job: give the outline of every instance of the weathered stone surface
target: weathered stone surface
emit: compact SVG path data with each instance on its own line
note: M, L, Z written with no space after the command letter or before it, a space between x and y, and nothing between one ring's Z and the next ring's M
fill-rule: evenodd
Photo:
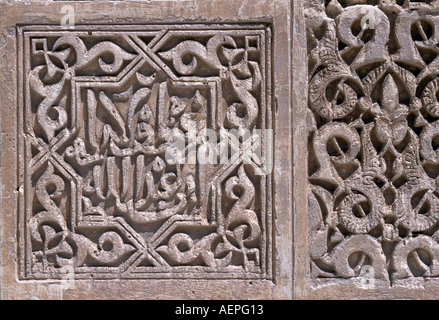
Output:
M3 1L0 5L0 104L2 136L1 179L1 296L5 299L172 299L258 299L387 299L396 298L435 299L439 291L438 192L438 76L439 8L436 1L363 0L255 1L202 1L198 1L42 2ZM258 132L260 137L275 137L259 140L261 156L212 158L205 131L222 138L225 130L236 130L239 142L246 146L245 132ZM173 163L168 156L177 156L180 149L171 149L176 141L183 143L187 162ZM208 163L192 162L192 156L207 155ZM75 16L66 16L65 4L71 6ZM272 146L273 168L263 160L270 159Z
M250 24L237 30L231 25L217 26L211 31L203 26L131 26L128 32L114 27L107 33L103 25L82 31L56 32L53 27L24 27L19 29L20 52L24 51L23 90L29 96L19 108L25 129L19 131L23 154L21 170L26 173L20 183L24 189L19 244L24 248L19 275L21 279L43 279L57 277L57 271L64 266L73 266L75 278L161 278L165 277L224 278L271 278L271 248L268 243L271 227L271 178L267 175L258 177L251 165L236 163L203 165L190 159L178 164L166 160L166 153L173 143L167 138L173 128L182 130L182 137L188 149L192 124L195 134L208 127L218 133L222 129L271 129L271 100L267 85L270 81L269 67L270 27ZM192 147L199 149L203 141L197 139ZM183 61L188 55L193 59L189 65ZM111 63L103 62L106 54Z
M288 1L256 1L251 7L244 2L210 1L35 2L7 1L0 4L1 110L2 128L1 291L3 299L91 299L236 298L286 299L292 297L292 217L289 171L291 167L290 108L290 6ZM191 150L203 150L205 137L191 137L207 129L218 137L224 131L257 132L263 137L269 137L276 127L275 141L260 139L261 158L219 161L218 157L207 164L191 161ZM186 162L169 162L169 151L175 141L169 138L177 129L185 146ZM272 147L274 170L261 159L270 159ZM73 14L67 21L66 12Z
M301 118L307 121L308 130L307 161L308 193L307 212L295 212L297 219L307 225L305 246L308 259L295 270L302 273L299 297L358 298L436 298L438 290L438 222L439 216L437 135L438 78L437 53L438 36L437 5L430 1L305 1L304 13L307 25L308 87L307 115ZM304 227L299 227L294 232L304 234ZM304 161L304 157L294 161Z

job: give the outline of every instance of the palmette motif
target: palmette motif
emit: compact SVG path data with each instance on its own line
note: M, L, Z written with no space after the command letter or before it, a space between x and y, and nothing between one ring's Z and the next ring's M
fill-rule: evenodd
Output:
M429 1L334 1L309 5L307 10L309 67L309 121L312 125L309 138L309 199L308 215L311 273L313 278L357 278L363 266L372 265L376 279L392 281L414 277L438 277L439 181L439 100L438 76L439 72L439 19L432 13L437 6Z
M162 29L151 26L147 31L139 27L132 31L98 31L91 30L60 31L55 28L28 27L23 29L25 59L23 117L24 178L23 231L19 240L26 244L19 276L24 279L60 278L60 268L67 265L74 266L75 278L161 278L184 277L217 278L271 278L269 234L271 226L270 210L266 201L271 197L270 177L255 174L259 164L231 163L227 164L169 163L165 154L174 141L168 138L173 129L180 129L187 148L198 148L204 142L199 137L191 147L191 134L207 129L265 130L271 128L268 61L270 29L263 25L249 25L245 30L235 30L228 25L206 30L196 26Z

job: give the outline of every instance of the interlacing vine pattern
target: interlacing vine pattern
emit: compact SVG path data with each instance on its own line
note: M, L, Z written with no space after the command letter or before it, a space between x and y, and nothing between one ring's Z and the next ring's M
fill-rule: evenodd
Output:
M165 154L174 141L168 138L172 129L180 129L187 147L199 148L203 138L191 139L190 135L208 129L265 130L271 128L269 83L270 27L265 25L249 25L243 26L219 25L210 27L178 25L174 26L97 26L65 31L56 27L32 26L19 28L22 41L19 47L23 50L23 98L19 106L23 121L20 135L23 158L18 159L25 173L21 182L24 193L19 222L20 239L25 249L21 254L20 279L60 279L60 269L65 265L73 266L76 279L103 278L271 278L270 244L267 238L271 231L271 211L267 204L271 196L270 177L255 174L259 164L228 163L220 164L169 163Z
M310 126L308 163L309 179L308 233L311 274L313 278L357 278L363 266L372 265L377 280L394 281L414 277L439 277L439 49L439 18L434 12L438 1L384 0L359 1L353 0L309 1L307 11L308 66L309 74L308 108Z

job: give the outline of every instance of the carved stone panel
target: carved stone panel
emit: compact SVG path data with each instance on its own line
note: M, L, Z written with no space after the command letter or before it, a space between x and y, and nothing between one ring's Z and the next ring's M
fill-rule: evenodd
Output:
M271 180L269 175L257 175L254 165L233 161L222 164L190 162L189 155L183 163L173 163L165 157L173 142L168 136L173 128L180 128L186 148L190 148L190 134L209 128L219 133L220 129L270 129L272 119L269 86L270 25L249 25L244 28L231 25L220 25L207 29L202 26L179 25L170 27L162 26L115 28L105 32L106 27L61 32L52 27L25 27L18 29L23 42L23 89L25 95L18 112L22 112L22 161L24 197L20 211L20 239L25 248L20 258L20 276L24 279L41 279L57 277L58 270L65 265L72 265L77 278L152 278L157 277L270 278L272 267L270 263L271 246L267 238L271 229ZM194 149L200 148L202 140L196 139Z
M335 297L347 285L366 294L378 288L384 293L394 292L398 297L404 297L401 290L414 283L431 289L439 275L439 230L439 166L438 139L439 135L438 62L439 22L434 4L428 1L310 1L305 4L307 31L308 79L308 182L307 243L309 262L308 275L314 289L333 288ZM370 280L364 281L367 272L372 274Z
M288 15L292 12L287 1L263 2L254 8L234 11L224 2L217 1L223 17L209 13L211 2L169 1L107 3L98 1L91 4L71 2L77 14L75 26L62 26L60 7L52 3L38 9L38 2L27 7L23 4L1 5L0 9L12 15L0 25L9 44L4 50L5 62L15 72L0 75L7 85L4 91L13 94L1 104L3 142L14 155L3 154L2 177L9 196L2 207L2 221L5 225L2 235L2 295L11 298L47 298L54 295L61 298L111 298L114 290L131 293L126 298L206 298L211 297L234 298L282 298L291 296L291 246L289 240L292 212L275 204L276 192L288 193L289 176L275 173L274 166L289 166L288 152L277 146L273 130L279 125L286 140L289 132L289 87L277 85L289 81L289 59L281 53L288 44ZM249 145L258 152L243 156L242 148ZM75 285L65 287L66 272L72 276ZM283 108L278 122L276 112L279 102ZM62 284L62 288L49 287L48 283ZM181 18L171 16L179 7ZM11 112L6 111L6 103L10 104Z

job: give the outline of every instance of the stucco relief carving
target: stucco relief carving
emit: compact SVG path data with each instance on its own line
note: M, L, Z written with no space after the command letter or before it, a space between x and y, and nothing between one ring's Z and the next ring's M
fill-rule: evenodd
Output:
M308 217L311 272L313 278L357 278L363 266L368 265L373 267L375 278L390 281L415 277L439 277L438 261L439 207L439 100L438 76L439 72L439 21L431 1L334 1L307 8L309 73L309 121L311 128L309 138L309 204Z

